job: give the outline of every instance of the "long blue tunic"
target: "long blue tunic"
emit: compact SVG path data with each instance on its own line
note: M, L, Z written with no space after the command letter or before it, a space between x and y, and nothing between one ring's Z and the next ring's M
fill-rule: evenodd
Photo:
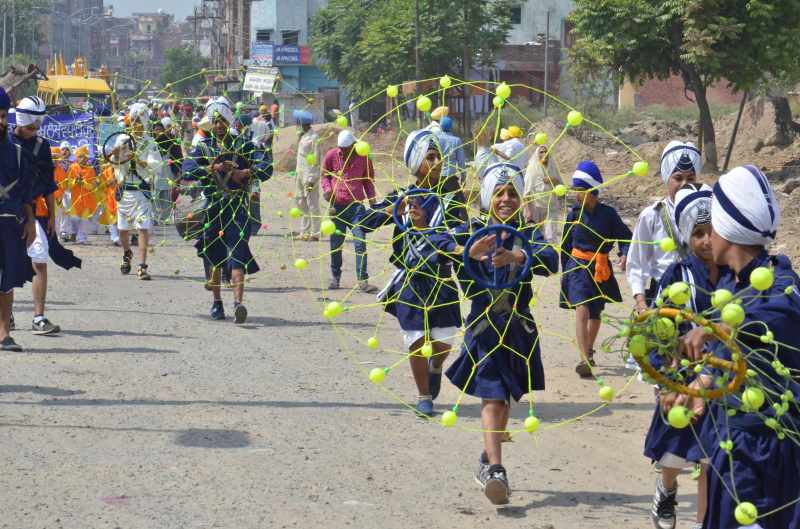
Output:
M31 261L27 254L26 241L22 238L25 219L24 206L31 204L33 187L32 170L28 157L24 156L21 148L13 143L8 135L0 138L0 185L3 189L0 193L0 292L5 293L22 286L33 278L33 271Z

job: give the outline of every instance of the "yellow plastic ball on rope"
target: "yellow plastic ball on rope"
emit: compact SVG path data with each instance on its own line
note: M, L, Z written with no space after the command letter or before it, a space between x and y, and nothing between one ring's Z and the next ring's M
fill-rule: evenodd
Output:
M548 140L548 136L545 132L540 132L535 134L534 138L534 142L538 145L542 145L546 144Z
M442 414L441 421L442 426L447 428L452 427L456 424L458 418L456 413L452 410L448 410Z
M721 318L723 322L733 327L740 325L744 320L745 316L745 312L741 305L734 303L729 303L722 309Z
M563 197L567 194L568 188L563 184L559 184L554 187L554 194L558 197Z
M367 141L360 140L355 143L355 150L358 155L362 157L366 157L370 155L371 149L370 145Z
M371 349L376 349L378 348L380 344L378 338L374 336L371 337L367 339L367 346Z
M674 322L669 318L663 317L658 319L654 323L654 331L656 335L659 339L664 341L669 340L675 335L676 331Z
M567 121L568 125L572 127L576 127L580 126L583 122L584 118L581 112L573 110L568 113L567 117Z
M330 319L336 318L338 316L344 311L344 307L340 304L342 303L335 301L331 301L333 302L328 303L326 307L324 312L327 313L327 318Z
M397 85L389 85L386 90L386 93L389 98L395 98L398 96L399 90Z
M416 106L419 111L425 113L429 112L432 107L432 102L430 98L426 96L422 95L417 98L416 102Z
M306 269L308 265L308 261L302 258L299 258L294 261L294 267L297 269L302 271L302 270Z
M733 293L726 289L718 289L712 293L711 299L711 303L713 308L719 309L723 307L729 303L733 298Z
M524 424L524 428L526 432L530 433L534 433L538 429L540 424L540 421L535 415L531 415L525 419Z
M377 385L383 382L386 374L384 369L378 368L373 368L369 374L369 379L372 383Z
M750 277L750 283L753 288L759 291L767 291L774 283L774 273L768 267L758 267L751 272Z
M668 253L675 251L676 247L677 247L674 239L670 237L666 237L659 241L659 247L663 252Z
M444 89L447 89L451 87L452 83L452 79L447 75L441 77L439 81L440 87Z
M644 335L634 335L630 340L628 344L628 349L631 354L634 358L640 358L644 357L647 353L647 341Z
M498 109L502 108L503 107L505 103L505 99L499 96L495 96L493 99L493 106Z
M743 392L741 400L743 404L747 407L749 411L757 411L763 406L765 399L765 394L759 387L748 387Z
M749 502L743 502L738 504L734 513L736 521L740 524L747 526L752 525L757 521L758 515L758 511L755 505Z
M667 418L670 425L671 426L676 429L684 429L690 424L692 415L690 411L684 406L674 406L669 412Z
M433 347L431 343L427 342L421 347L420 351L423 357L427 358L431 358L433 354Z
M689 285L685 282L675 282L669 287L668 292L669 299L675 304L679 306L685 305L689 300L691 296L691 290Z
M633 166L632 172L637 176L643 177L647 175L649 171L649 166L648 162L644 161L637 161Z
M289 214L291 218L297 219L303 216L302 210L296 207L292 207L289 211Z
M310 153L305 156L306 163L307 163L311 166L316 166L317 162L317 157L315 153Z
M603 385L598 392L598 395L601 400L605 402L612 402L615 396L615 392L613 388L607 385Z
M320 230L323 235L328 236L332 235L336 231L336 227L333 221L329 219L324 219L320 225Z
M505 100L509 98L511 94L511 89L506 82L501 82L497 87L495 92L497 96L498 96Z
M343 129L348 127L349 123L347 118L343 115L339 115L336 119L335 122L338 127Z

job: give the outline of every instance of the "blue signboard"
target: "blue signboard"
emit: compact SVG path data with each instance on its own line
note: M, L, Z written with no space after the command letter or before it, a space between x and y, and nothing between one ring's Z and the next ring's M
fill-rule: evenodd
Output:
M274 59L273 58L275 64L284 64L289 65L301 63L301 50L299 46L295 45L279 45L275 46Z
M72 150L84 146L88 148L90 160L96 160L98 148L97 141L97 125L95 115L87 112L78 112L76 113L47 115L38 131L38 135L49 142L50 146L57 147L63 142L68 142ZM15 115L12 111L9 115L9 128L13 130L15 123Z
M252 43L250 58L253 64L263 66L273 66L274 45L271 43L259 42L257 41Z

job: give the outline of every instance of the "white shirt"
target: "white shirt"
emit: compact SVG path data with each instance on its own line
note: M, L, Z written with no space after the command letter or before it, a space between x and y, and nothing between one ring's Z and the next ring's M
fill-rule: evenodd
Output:
M640 294L644 295L649 285L651 280L659 281L668 267L679 259L679 253L675 251L666 253L661 250L658 243L665 238L672 238L678 246L681 242L678 235L678 231L674 224L674 205L670 199L663 199L643 209L639 217L632 237L632 241L627 255L626 276L634 296ZM664 206L669 218L669 226L664 225Z
M119 164L113 166L117 183L121 185L126 184L138 185L143 181L149 184L154 183L162 171L164 164L163 160L157 145L153 139L149 136L145 136L136 144L136 155L139 160L144 162L144 166L137 165L136 172L131 172L129 163ZM120 159L128 159L128 153L125 148L120 154ZM116 162L116 156L112 155L111 160Z
M511 163L524 170L526 168L528 161L528 154L526 145L522 141L517 138L512 138L492 146L495 151L505 156L505 158L499 161Z
M252 141L255 146L261 148L265 146L267 141L274 133L275 126L271 119L268 120L261 116L257 116L253 121L251 125Z

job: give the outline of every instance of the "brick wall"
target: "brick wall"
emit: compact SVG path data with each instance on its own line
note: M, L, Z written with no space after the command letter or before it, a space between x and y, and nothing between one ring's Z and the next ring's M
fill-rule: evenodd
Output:
M638 87L637 105L641 107L656 104L661 104L671 106L683 106L696 104L684 97L684 84L682 78L678 76L674 76L666 80L648 80L642 86ZM723 81L709 88L707 94L709 102L723 104L739 102L740 97L732 93L727 87L727 82Z

